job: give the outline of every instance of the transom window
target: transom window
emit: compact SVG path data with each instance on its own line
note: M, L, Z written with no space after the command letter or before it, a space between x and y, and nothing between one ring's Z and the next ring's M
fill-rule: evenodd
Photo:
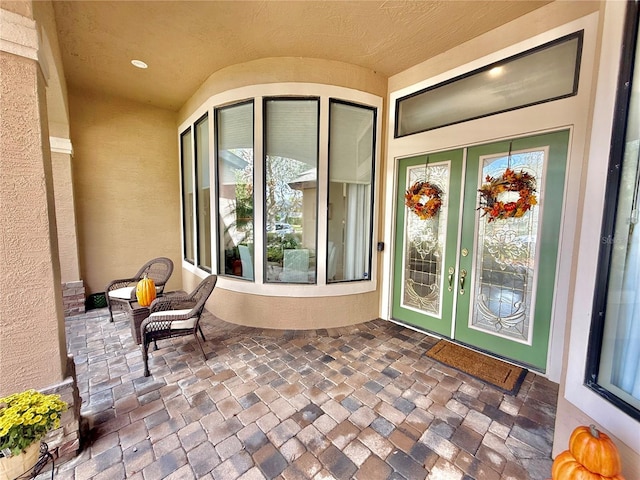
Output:
M522 53L400 98L396 102L395 138L401 137L487 116L575 95L578 90L579 73L583 36L583 31L579 31Z

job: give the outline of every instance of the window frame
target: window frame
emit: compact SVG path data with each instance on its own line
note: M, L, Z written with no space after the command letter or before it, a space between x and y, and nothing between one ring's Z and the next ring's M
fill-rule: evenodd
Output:
M321 140L320 135L322 129L321 120L321 112L322 104L320 96L307 95L301 96L287 95L262 96L262 116L261 120L262 130L262 143L263 147L262 158L262 203L263 221L261 227L264 236L262 244L263 256L262 264L263 272L263 276L262 283L272 285L290 285L293 283L280 281L276 282L267 280L267 236L268 238L267 226L268 220L266 216L267 206L267 178L266 174L267 150L267 134L268 124L266 120L267 116L267 104L271 101L315 101L317 105L317 123L316 136L317 140L316 157L316 197L315 201L316 205L315 214L315 250L317 256L319 241L319 222L318 216L319 206L320 174L320 144ZM294 283L302 285L318 285L318 269L316 263L313 282L303 283Z
M185 201L185 181L184 177L185 171L185 153L183 148L184 138L188 133L190 135L189 144L190 142L191 154L189 160L191 167L191 175L190 182L193 190L194 200L195 196L194 175L193 171L195 167L194 162L194 142L193 123L186 128L182 129L179 134L180 156L180 181L181 203L181 217L182 223L181 227L182 235L182 260L194 266L198 263L196 262L195 239L194 231L195 221L195 210L194 201L191 202L192 213L191 218L192 229L191 236L191 242L187 242L187 215ZM193 259L188 258L188 244L191 243Z
M378 287L378 272L379 264L374 257L382 251L374 241L371 246L372 265L370 279L360 281L332 284L326 282L326 197L328 141L328 98L340 99L375 108L377 112L376 119L375 156L377 163L381 158L382 141L380 136L384 98L377 94L351 88L320 83L286 82L243 86L215 94L205 100L178 124L178 134L188 128L207 110L212 117L215 108L250 101L254 101L254 184L255 206L254 219L256 227L254 233L255 246L254 253L254 282L244 281L238 277L220 275L218 286L230 291L272 297L286 297L315 298L362 294L375 292ZM317 282L313 284L291 283L264 283L263 265L265 257L262 247L266 242L263 230L266 221L259 203L264 196L263 181L263 163L259 160L264 157L263 132L263 101L264 97L275 97L320 98L318 178L317 219ZM378 234L380 218L379 205L386 200L382 192L375 192L373 210L374 221L370 227L375 239ZM214 223L212 237L216 243L212 262L216 271L219 267L217 263L220 255L218 241L218 225ZM184 260L181 265L185 271L203 278L208 273ZM216 150L215 123L210 123L211 139L210 148ZM374 167L374 184L380 185L380 164ZM212 195L218 195L217 177L212 180L215 190ZM211 174L218 175L217 171Z
M591 324L588 341L584 380L585 386L634 419L640 420L640 411L599 384L598 379L604 335L609 278L614 242L609 240L614 236L623 158L625 149L629 109L630 105L634 67L638 67L635 80L640 82L640 65L635 66L634 62L639 34L639 2L628 2L624 28L615 103L615 114L613 120L602 220L600 249L598 255Z
M329 118L328 127L328 145L331 145L331 106L333 103L360 108L371 111L373 115L372 148L371 173L371 184L370 203L374 206L376 183L376 167L378 159L376 154L378 150L377 139L377 131L378 109L372 106L358 103L351 101L330 97L328 104L328 114ZM374 245L373 228L369 228L369 235L368 272L372 272L374 249ZM327 157L327 190L326 195L327 209L330 203L331 166L330 147ZM326 278L327 284L341 284L371 280L371 278L365 279L355 279L331 280ZM328 244L329 220L328 215L325 227L327 235L327 241L325 247L327 253L329 248ZM369 225L373 226L375 217L373 207L370 212ZM329 259L327 254L325 277L327 277L326 272L329 268Z
M201 243L200 207L201 207L199 199L200 195L200 173L198 167L198 125L206 120L210 121L208 110L192 124L192 139L193 145L192 154L193 160L194 206L194 227L195 232L194 239L194 261L196 266L208 273L212 273L213 263L213 259L211 235L210 234L209 251L210 259L212 266L203 265L200 253ZM202 152L202 160L210 163L211 142L209 137L208 142L208 152ZM207 126L206 135L209 136L210 129L208 124ZM210 192L210 197L213 190L210 182L209 188ZM208 165L211 173L211 164ZM208 228L211 232L211 223ZM211 207L211 199L209 203Z
M393 138L401 138L426 132L445 127L525 108L549 102L567 98L577 95L579 82L582 54L584 42L584 30L579 30L538 46L481 67L403 96L396 99L394 103L394 121ZM512 107L496 110L489 113L473 116L431 127L400 134L400 105L403 100L407 100L438 89L465 79L488 72L492 69L512 62L574 39L578 39L573 87L572 92Z
M212 253L215 246L215 256L217 260L217 274L222 277L228 277L235 280L254 283L256 271L255 264L256 222L255 208L256 202L256 191L255 187L256 173L256 141L255 134L256 98L249 98L247 99L240 99L234 102L213 106L213 116L214 120L211 126L214 137L214 142L210 143L210 148L213 152L214 162L213 174L216 187L216 192L214 204L216 215L216 223L211 225L215 232L215 241L212 234ZM228 275L225 270L226 266L225 260L220 240L220 193L221 189L220 178L220 173L218 113L223 110L244 106L251 105L253 114L251 127L252 131L253 149L252 181L253 187L253 197L252 201L253 211L252 223L254 242L254 252L252 256L253 267L252 278L242 276Z

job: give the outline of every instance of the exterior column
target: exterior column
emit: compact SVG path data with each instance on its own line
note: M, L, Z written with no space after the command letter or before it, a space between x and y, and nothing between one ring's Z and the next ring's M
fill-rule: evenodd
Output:
M61 456L76 452L79 446L79 422L80 400L76 383L73 361L67 356L56 223L44 77L38 59L38 38L35 21L23 12L16 13L2 8L0 14L0 263L0 384L0 397L32 388L48 393L56 392L70 405L63 417L61 427L45 439L54 453ZM32 6L30 2L16 2L21 9Z
M84 284L80 277L79 260L74 201L72 169L72 148L70 140L58 137L50 137L54 189L57 232L57 241L58 239L64 318L85 312L85 293Z

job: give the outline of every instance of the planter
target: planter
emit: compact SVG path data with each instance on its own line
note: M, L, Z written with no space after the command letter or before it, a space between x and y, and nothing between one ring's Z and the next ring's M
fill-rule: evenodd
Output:
M25 451L18 455L0 458L0 480L13 480L27 472L29 472L38 461L40 449L40 442L38 441L31 444Z

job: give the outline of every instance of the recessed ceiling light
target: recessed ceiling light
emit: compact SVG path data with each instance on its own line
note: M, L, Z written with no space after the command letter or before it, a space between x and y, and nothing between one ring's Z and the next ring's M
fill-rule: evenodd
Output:
M135 59L131 61L132 65L133 65L138 68L143 69L149 68L148 67L148 65L144 62L140 60Z

